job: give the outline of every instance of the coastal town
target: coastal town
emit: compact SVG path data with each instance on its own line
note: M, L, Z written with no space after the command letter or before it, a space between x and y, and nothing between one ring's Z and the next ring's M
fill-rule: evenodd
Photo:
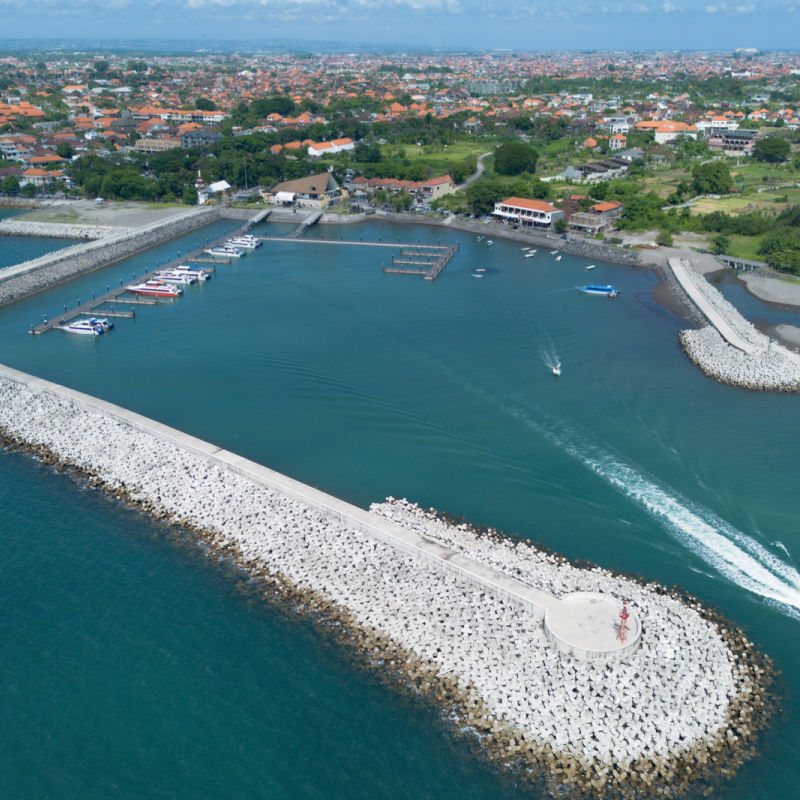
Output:
M796 662L800 585L793 532L794 429L788 425L800 385L800 53L743 48L723 51L424 51L298 47L218 48L188 41L183 47L0 47L0 325L7 348L0 370L0 493L8 513L0 528L11 622L24 646L4 657L11 708L24 722L7 738L26 768L0 780L0 791L41 780L37 796L57 796L65 775L126 797L341 797L643 800L720 796L748 800L767 763L785 762L774 785L796 786L797 738L783 735L784 720L798 727L800 707L780 671ZM42 779L41 730L57 767ZM33 545L35 579L18 567Z
M491 218L501 224L600 240L623 247L680 247L728 256L738 264L800 272L800 242L796 236L800 199L800 60L795 53L767 53L744 49L725 53L575 53L391 54L206 52L181 55L68 52L6 54L0 60L0 197L45 201L55 198L122 199L162 203L263 204L322 208L329 212L387 211ZM331 176L320 191L309 179L325 172Z

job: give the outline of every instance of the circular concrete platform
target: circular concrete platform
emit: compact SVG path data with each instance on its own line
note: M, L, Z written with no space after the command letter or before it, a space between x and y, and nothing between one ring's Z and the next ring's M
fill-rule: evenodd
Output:
M610 595L586 592L568 594L548 606L544 616L544 630L549 640L559 649L583 659L614 659L626 656L637 648L641 637L641 623L634 609L628 608L627 633L622 642L618 635L622 602Z

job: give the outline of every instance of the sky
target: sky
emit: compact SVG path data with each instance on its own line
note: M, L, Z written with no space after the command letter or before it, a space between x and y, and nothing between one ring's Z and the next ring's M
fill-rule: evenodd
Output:
M770 50L796 49L800 43L800 0L565 0L300 0L68 0L0 0L0 40L27 38L77 39L101 42L115 39L226 40L272 40L335 41L400 48L545 50L728 49L747 46Z

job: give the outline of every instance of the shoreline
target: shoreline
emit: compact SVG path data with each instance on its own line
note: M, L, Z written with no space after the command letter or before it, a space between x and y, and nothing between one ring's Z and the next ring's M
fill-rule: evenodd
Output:
M618 661L583 660L554 647L526 609L472 585L457 573L393 547L350 526L338 513L324 514L258 477L260 467L171 428L108 403L7 368L0 368L0 434L4 446L23 450L162 521L188 531L211 552L230 559L294 607L323 621L379 675L408 686L448 714L454 727L466 726L477 733L488 756L497 766L509 766L563 796L642 798L712 786L746 760L772 713L770 660L757 652L742 631L682 593L586 564L579 566L533 545L391 497L360 512L376 522L403 528L412 539L422 538L557 595L590 590L624 597L647 620L646 633L639 647ZM317 491L279 475L302 492Z

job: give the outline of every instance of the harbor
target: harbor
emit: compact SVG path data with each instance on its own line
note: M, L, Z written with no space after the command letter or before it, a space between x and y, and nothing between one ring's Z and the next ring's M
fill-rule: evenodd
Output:
M596 380L584 356L591 334L651 287L650 276L598 262L595 275L625 289L616 303L584 299L574 288L586 265L567 256L556 268L533 270L499 239L489 252L462 240L462 260L488 265L503 302L496 306L468 280L451 280L434 296L414 281L383 281L368 246L333 248L322 265L301 247L269 256L269 270L254 256L237 261L236 281L220 281L220 293L202 292L167 315L136 304L154 322L140 328L135 343L118 338L114 348L74 346L75 356L47 364L46 356L70 337L26 337L33 370L106 397L115 392L113 415L124 414L133 375L136 399L153 397L145 426L173 425L170 435L219 427L229 404L193 386L191 374L213 370L227 397L240 398L241 424L258 435L204 436L204 451L228 453L237 476L275 464L285 478L298 473L281 461L287 437L264 417L280 418L288 406L309 431L323 406L330 420L302 477L304 493L322 486L339 520L338 499L430 543L450 563L470 572L447 570L443 580L434 560L376 541L350 549L363 530L335 532L322 508L271 499L275 483L256 496L249 484L231 484L200 464L104 427L98 439L71 411L67 425L84 437L77 461L26 443L50 407L30 397L19 401L37 410L18 442L45 463L78 464L101 440L153 454L106 483L106 471L79 467L75 473L158 520L169 520L223 558L233 558L253 581L269 582L290 607L301 606L327 619L384 678L394 660L399 684L415 686L436 707L449 709L497 763L525 763L553 789L567 784L589 797L612 791L614 770L629 777L640 797L713 779L720 769L737 769L740 756L730 736L754 737L771 703L760 694L745 705L745 731L719 711L728 702L693 675L695 662L708 672L745 676L728 666L754 649L734 631L706 650L708 631L733 630L707 610L694 617L696 601L594 566L576 566L537 547L528 552L515 536L500 536L431 511L429 503L559 546L558 541L604 564L610 547L639 536L625 570L657 575L661 562L684 554L645 513L641 485L613 501L615 481L629 481L630 465L608 475L608 492L589 486L588 503L574 493L582 470L610 469L592 450L571 471L563 460L589 447L569 434L582 418L570 390ZM624 599L643 633L635 650L620 660L581 659L579 650L560 647L545 623L548 601L526 605L470 580L475 564L558 600L580 593L614 596L613 625L619 625ZM594 415L598 437L629 453L609 415L630 370L643 378L637 402L661 412L661 384L648 365L655 361L671 380L677 358L658 336L634 335L616 324L603 327L603 346L625 355L606 365ZM178 331L192 331L193 347L181 349L179 380L168 380L139 356ZM558 381L529 362L533 314L565 357L566 371ZM690 709L697 712L696 745L641 730L677 731ZM462 399L455 426L446 423L431 402L454 395ZM255 500L241 509L248 520L227 520L230 493ZM329 566L336 553L363 567L363 586L349 571ZM562 457L553 459L554 490L545 489L539 470L555 449ZM279 531L304 531L308 551L297 553ZM201 484L172 483L157 467L201 477ZM770 665L756 660L747 678L764 687ZM420 245L407 235L397 257L419 260ZM556 419L539 425L536 407L557 400ZM269 545L230 534L263 525ZM395 499L375 503L396 487L425 506ZM216 341L225 327L241 335L237 347ZM661 701L683 711L664 728ZM693 586L704 585L717 567L703 564ZM706 402L714 384L700 377L695 389ZM530 736L508 722L527 712ZM502 337L483 321L503 313ZM392 468L366 475L363 467L383 460ZM531 405L512 407L521 384ZM682 414L691 413L672 389L669 399ZM280 334L299 319L305 321L288 341ZM657 684L636 685L636 675L660 676ZM790 596L780 580L761 589ZM651 753L675 751L679 759L655 760ZM580 324L582 349L576 348L570 332ZM184 386L191 387L197 408L189 410ZM651 536L660 554L648 563ZM213 318L215 333L204 332L203 321ZM648 742L647 758L637 759L640 744ZM620 708L610 716L600 697ZM425 493L433 481L441 500ZM359 411L365 395L374 411ZM623 547L611 561L628 561ZM597 664L614 671L598 678ZM340 242L334 228L325 244ZM334 480L325 480L335 458ZM642 349L635 371L630 359ZM452 275L469 277L461 265ZM364 364L370 375L362 389Z

